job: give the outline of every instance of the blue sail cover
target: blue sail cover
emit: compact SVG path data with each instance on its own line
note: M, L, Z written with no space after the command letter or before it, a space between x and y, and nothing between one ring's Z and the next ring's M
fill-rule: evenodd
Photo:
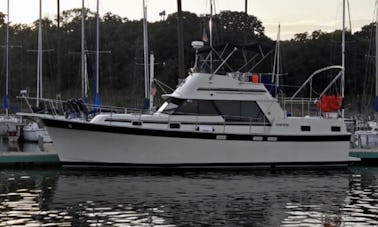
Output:
M100 109L101 105L101 101L100 96L97 92L95 95L94 105L95 103L95 108L96 110Z
M375 99L375 111L378 112L378 96L376 96Z
M8 109L9 107L9 98L7 95L3 97L3 101L2 106L4 109Z

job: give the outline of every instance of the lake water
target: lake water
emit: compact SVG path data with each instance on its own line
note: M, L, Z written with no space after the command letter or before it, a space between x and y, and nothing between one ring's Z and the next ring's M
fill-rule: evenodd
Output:
M378 167L351 167L343 170L329 170L241 171L200 171L182 170L178 171L138 170L97 170L53 168L39 169L0 169L0 226L18 225L23 226L181 226L329 226L332 224L346 226L378 226Z

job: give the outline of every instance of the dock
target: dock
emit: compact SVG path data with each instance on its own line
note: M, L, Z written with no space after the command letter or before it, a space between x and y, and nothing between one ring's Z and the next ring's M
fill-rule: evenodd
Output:
M360 165L373 166L378 166L378 148L362 149L364 148L354 148L356 149L351 149L349 152L349 157L351 158L358 159L360 160L353 163Z
M2 153L0 150L0 167L19 166L56 166L60 165L60 163L58 155L53 148L52 143L29 143L26 148L25 143L21 150L19 143L9 143L2 141L2 145L6 144L6 148Z
M60 165L58 156L56 153L42 152L3 152L1 153L0 154L0 166L12 166L27 165L36 166L47 165L51 166L56 165Z

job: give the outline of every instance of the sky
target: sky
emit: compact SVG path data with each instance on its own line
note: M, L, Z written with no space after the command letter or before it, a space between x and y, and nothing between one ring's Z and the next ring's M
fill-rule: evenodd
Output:
M277 36L278 24L281 24L281 39L291 39L297 33L307 32L311 34L312 31L321 29L322 31L329 32L342 28L342 0L248 0L248 13L254 15L262 22L265 29L265 34L275 40ZM349 0L350 16L351 19L349 23L349 15L346 13L346 26L352 25L352 32L360 30L362 26L370 23L375 20L375 0ZM108 12L130 19L139 19L143 17L142 8L143 0L100 0L100 14L102 15ZM20 23L30 24L39 18L39 0L9 0L9 17L11 24ZM165 10L167 15L177 10L177 0L145 0L148 8L148 21L155 21L160 20L159 12ZM205 14L210 12L209 0L182 0L182 10L189 11L198 14ZM244 11L244 7L245 0L215 0L215 11L218 12L225 10L240 11ZM57 0L42 0L42 16L52 18L56 16L57 12ZM81 8L82 0L60 0L61 10L76 8ZM96 0L84 0L85 7L89 8L94 12L96 8ZM5 0L0 2L0 11L5 13L7 9Z

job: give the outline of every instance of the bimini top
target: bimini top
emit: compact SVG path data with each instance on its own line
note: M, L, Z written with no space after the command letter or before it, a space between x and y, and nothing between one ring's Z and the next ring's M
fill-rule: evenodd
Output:
M266 42L261 42L255 41L247 44L242 44L226 43L217 45L213 45L213 50L217 51L221 51L227 49L232 49L236 48L240 50L244 50L253 52L258 53L262 51L263 52L267 52L273 49L273 45L270 44ZM198 51L198 55L199 54L207 53L211 51L211 47L209 46L203 46L205 47L199 49Z

